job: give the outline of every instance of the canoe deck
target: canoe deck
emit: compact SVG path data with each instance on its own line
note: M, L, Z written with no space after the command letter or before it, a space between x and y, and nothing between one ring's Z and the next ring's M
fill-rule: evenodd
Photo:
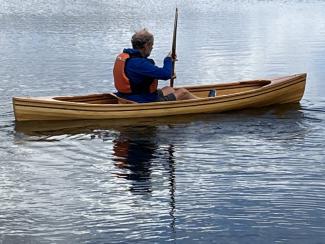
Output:
M195 99L176 101L145 103L137 103L119 98L113 93L94 94L78 96L35 97L13 97L13 104L16 121L39 120L65 120L88 119L112 119L131 118L154 117L188 114L203 113L214 113L226 111L267 106L275 104L296 103L300 101L304 93L306 78L306 74L298 74L272 79L265 79L216 84L193 86L184 87L200 98ZM217 92L216 97L208 97L208 92L213 89Z

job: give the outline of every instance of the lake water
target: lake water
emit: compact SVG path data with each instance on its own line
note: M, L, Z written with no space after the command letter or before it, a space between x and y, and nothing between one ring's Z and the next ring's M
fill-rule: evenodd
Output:
M325 1L252 1L201 0L173 1L79 0L38 1L0 0L0 229L0 243L158 243L162 242L183 243L325 243L325 84ZM178 38L177 49L178 57L176 86L272 77L307 72L308 76L305 94L300 104L218 114L126 121L86 121L46 123L15 123L11 102L12 96L41 96L82 94L112 91L112 66L116 55L129 44L133 31L145 26L155 34L155 46L152 56L159 65L170 49L175 5L179 8Z

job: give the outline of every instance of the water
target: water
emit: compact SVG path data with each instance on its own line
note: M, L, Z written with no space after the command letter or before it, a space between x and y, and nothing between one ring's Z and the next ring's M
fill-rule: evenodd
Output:
M175 2L151 1L101 0L85 1L81 0L37 1L0 0L0 7L0 191L0 243L152 243L163 242L188 243L325 243L325 166L324 139L325 101L323 97L325 73L325 3L321 1L207 1L176 1L179 11L177 79L176 85L198 84L270 77L307 72L308 77L305 95L300 104L218 114L114 122L106 121L86 121L42 123L15 123L11 102L13 96L35 96L81 94L112 91L112 67L116 54L128 45L133 31L145 26L155 34L155 48L152 55L159 65L170 49Z

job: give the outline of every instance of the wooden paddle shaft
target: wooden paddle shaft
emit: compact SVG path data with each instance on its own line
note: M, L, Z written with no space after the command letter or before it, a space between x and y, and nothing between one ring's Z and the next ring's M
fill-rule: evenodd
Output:
M170 80L170 85L172 88L174 84L175 74L175 70L176 52L176 42L177 30L178 12L178 8L176 8L175 12L174 29L173 33L172 50L172 78Z

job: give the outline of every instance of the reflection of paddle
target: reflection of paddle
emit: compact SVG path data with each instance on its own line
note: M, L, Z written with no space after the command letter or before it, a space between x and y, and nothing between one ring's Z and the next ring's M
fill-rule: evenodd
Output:
M175 75L175 69L176 53L176 43L177 27L178 13L178 9L176 8L175 12L174 29L173 33L172 50L172 60L173 58L172 65L172 78L170 80L170 87L173 87L174 83Z

